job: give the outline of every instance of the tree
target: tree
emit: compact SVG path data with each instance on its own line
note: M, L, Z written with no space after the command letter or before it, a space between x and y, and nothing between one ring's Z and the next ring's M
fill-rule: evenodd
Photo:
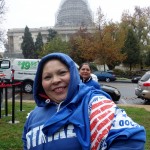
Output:
M48 35L47 42L51 41L55 36L56 38L57 33L58 32L50 28L48 31Z
M86 28L80 28L80 30L76 33L72 35L69 42L70 42L71 47L72 51L71 49L71 54L70 54L71 56L79 65L84 62L91 62L95 60L96 55L95 51L96 52L95 46L93 45L94 41L93 43L94 38L93 40L93 35L90 33L88 33Z
M106 21L105 15L103 13L101 7L100 7L97 9L97 13L96 24L95 24L97 29L100 31L104 29L102 28L107 24Z
M6 7L5 0L0 0L0 24L2 24L4 15L6 12ZM0 44L3 43L4 37L3 39L4 33L4 31L1 27L0 29Z
M139 41L137 37L132 28L129 28L126 41L125 42L124 46L123 51L126 55L127 56L125 60L124 59L124 64L125 64L129 65L130 69L130 71L132 70L132 66L138 64L140 59L139 60L140 56L140 50Z
M134 31L134 32L139 40L140 52L140 61L139 63L141 67L141 70L143 67L145 58L144 58L146 53L148 52L148 48L150 44L150 7L142 8L141 8L137 6L135 7L135 11L132 16L129 12L130 11L124 11L122 15L122 23L125 29L126 28L128 31L128 27L132 27Z
M125 56L126 55L122 54L121 49L123 47L124 43L125 36L124 35L124 30L121 29L119 25L119 24L111 22L107 23L109 24L105 24L101 30L98 29L96 30L94 38L95 38L94 43L95 46L97 50L97 62L104 65L104 71L105 69L105 64L107 64L110 70L114 69L115 66L120 63L124 60Z
M149 50L146 55L145 60L145 64L146 66L150 66L150 50Z
M39 55L41 57L42 57L50 53L57 52L61 52L69 55L70 53L70 46L68 42L64 41L62 41L62 39L58 36L56 36L56 37L52 39L52 40L45 44L44 45Z
M96 63L98 63L102 65L104 65L104 71L105 69L105 65L106 63L109 68L110 69L114 69L114 68L116 65L124 60L125 55L121 53L121 48L123 47L125 35L124 37L124 30L121 29L119 23L114 23L111 21L106 21L105 15L103 13L100 7L99 7L97 11L96 28L95 34L94 37L94 46L95 46L97 50L96 55L97 53Z
M24 35L22 38L23 38L23 42L21 44L22 54L23 52L24 58L35 58L35 48L33 39L28 27L26 25Z
M39 32L36 39L35 46L35 58L38 58L41 51L42 51L43 43L43 39L41 33L42 32Z

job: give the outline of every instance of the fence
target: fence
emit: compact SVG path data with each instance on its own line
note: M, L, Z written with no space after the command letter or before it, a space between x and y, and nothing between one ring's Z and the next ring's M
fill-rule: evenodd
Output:
M11 117L12 115L12 120L9 122L14 123L15 123L15 97L16 91L15 93L15 88L18 87L20 88L20 111L22 111L22 82L12 83L7 83L1 82L0 85L0 120L2 117L2 102L4 102L5 115L3 116L8 116L8 88L10 89L11 87L12 91L12 95L11 93L12 99L12 112ZM4 96L4 100L3 98Z

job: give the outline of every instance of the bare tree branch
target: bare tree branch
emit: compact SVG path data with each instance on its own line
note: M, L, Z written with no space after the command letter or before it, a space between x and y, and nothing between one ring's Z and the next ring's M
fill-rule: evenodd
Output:
M4 0L0 0L0 17L2 17L5 13L6 9L5 8L5 1Z
M6 5L5 0L0 0L0 24L2 24L4 15L6 11ZM1 27L0 30L0 42L3 43L3 42L4 38L3 40L4 35L4 31Z

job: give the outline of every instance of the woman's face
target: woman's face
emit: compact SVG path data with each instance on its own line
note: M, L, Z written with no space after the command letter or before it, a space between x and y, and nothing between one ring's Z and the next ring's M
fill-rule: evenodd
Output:
M45 92L48 97L52 100L58 103L59 103L65 99L67 95L68 89L70 78L70 74L69 70L66 65L61 62L58 60L50 60L45 64L43 68L42 79L42 85Z
M81 77L85 80L89 78L91 73L91 72L90 68L88 64L84 64L79 71Z

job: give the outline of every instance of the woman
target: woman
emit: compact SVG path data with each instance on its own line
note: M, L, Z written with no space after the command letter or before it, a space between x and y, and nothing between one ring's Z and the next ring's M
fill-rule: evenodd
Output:
M79 70L80 77L83 83L84 83L89 86L93 86L97 89L101 89L100 84L92 79L91 72L91 68L89 64L90 63L84 63L80 65Z
M118 108L105 92L98 90L91 86L92 87L87 86L81 82L79 76L78 71L73 60L68 56L64 54L60 53L52 53L42 58L39 64L35 79L34 85L34 89L33 93L35 101L37 105L33 111L29 115L24 127L23 137L22 137L24 145L24 150L28 149L33 150L91 150L117 150L144 150L145 138L145 129L133 121L127 115L124 110Z

